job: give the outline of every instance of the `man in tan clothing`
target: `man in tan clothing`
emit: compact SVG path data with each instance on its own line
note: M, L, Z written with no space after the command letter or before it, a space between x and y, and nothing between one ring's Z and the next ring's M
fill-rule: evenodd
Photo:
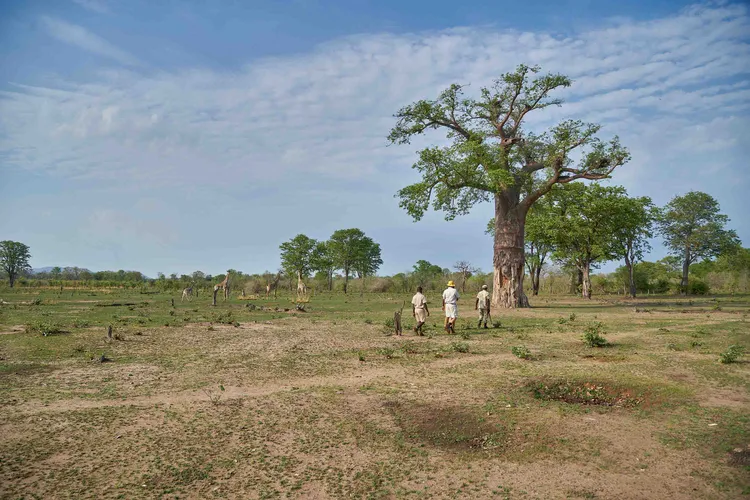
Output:
M412 301L413 315L417 324L414 328L414 332L421 336L423 335L422 328L427 318L430 314L427 305L426 297L424 296L422 287L421 286L417 288L417 293L413 296Z
M483 285L481 291L477 295L475 305L475 310L478 310L479 316L478 328L481 327L482 322L484 322L484 328L487 329L488 328L487 323L490 313L490 296L487 285Z

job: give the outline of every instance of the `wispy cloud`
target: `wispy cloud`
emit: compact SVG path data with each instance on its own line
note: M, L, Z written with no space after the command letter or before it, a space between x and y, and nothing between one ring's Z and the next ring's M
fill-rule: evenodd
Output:
M750 151L750 19L746 5L736 4L691 7L672 16L648 22L620 21L616 25L561 38L547 33L461 29L406 35L363 35L332 41L304 54L258 61L230 72L197 68L168 72L102 71L97 79L81 83L62 80L55 88L25 85L0 93L0 152L6 165L68 178L98 179L107 185L169 187L167 191L200 189L200 198L274 192L280 185L312 214L320 204L310 198L310 186L340 197L342 183L364 190L348 201L368 200L368 207L351 208L352 217L367 218L392 208L394 190L414 178L408 167L414 160L413 148L441 139L433 134L411 147L387 147L385 137L394 122L392 114L412 100L434 96L451 82L470 83L471 92L522 62L567 74L575 80L565 106L540 113L530 126L543 128L565 118L600 121L605 135L618 134L633 153L633 161L615 174L634 194L654 196L659 204L681 190L704 189L717 195L727 190L726 183L708 165L734 166L732 189L750 184L748 173L740 168ZM129 65L136 59L80 27L47 18L49 32L64 41ZM97 220L110 224L112 216L105 214Z
M71 0L80 6L85 9L93 11L99 13L105 13L109 12L109 8L107 3L103 0Z
M59 19L43 16L41 19L42 23L49 34L55 38L65 43L72 45L89 52L118 61L122 64L130 66L136 66L140 65L139 60L135 57L127 52L113 45L109 42L78 25L72 24Z

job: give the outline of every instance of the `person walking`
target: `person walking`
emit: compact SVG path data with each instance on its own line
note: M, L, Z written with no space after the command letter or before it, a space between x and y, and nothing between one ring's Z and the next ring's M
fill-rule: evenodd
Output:
M455 323L458 313L457 303L460 297L456 289L453 280L450 280L447 284L447 288L442 295L442 307L445 313L446 320L445 325L446 332L450 334L455 332Z
M427 305L426 297L424 296L422 286L417 287L417 293L413 296L412 301L413 316L414 316L416 323L414 330L415 333L421 336L423 335L422 327L426 321L426 319L430 314Z
M490 308L490 295L488 291L487 292L488 286L486 285L482 285L482 289L477 295L475 305L475 310L478 310L479 316L478 329L484 322L484 328L488 329L487 322L489 318Z

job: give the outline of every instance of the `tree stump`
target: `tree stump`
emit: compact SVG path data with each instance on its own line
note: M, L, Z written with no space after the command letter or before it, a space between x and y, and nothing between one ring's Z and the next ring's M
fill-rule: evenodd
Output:
M174 298L172 298L171 301L171 307L174 308L175 306L174 302Z
M216 302L218 290L218 288L214 288L213 297L212 306L216 306L217 305Z
M109 325L108 327L107 336L109 340L112 340L112 335L113 337L112 330L112 325Z

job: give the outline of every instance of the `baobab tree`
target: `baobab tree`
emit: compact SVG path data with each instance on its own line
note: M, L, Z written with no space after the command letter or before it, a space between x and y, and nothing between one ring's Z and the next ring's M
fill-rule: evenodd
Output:
M476 203L493 201L495 221L493 267L494 271L492 304L494 308L512 308L529 306L523 290L524 262L524 229L527 212L533 204L556 184L564 184L580 179L605 179L618 167L627 162L631 156L616 137L605 143L597 137L600 125L567 119L545 133L537 134L522 129L522 124L529 113L562 104L562 99L550 97L557 90L569 87L572 80L561 74L538 75L540 68L521 65L514 71L504 74L489 87L482 88L478 98L465 97L462 85L453 84L434 100L421 100L404 107L396 113L397 122L387 138L393 144L408 144L413 137L432 129L443 129L451 144L424 148L413 166L422 176L421 180L398 191L401 206L417 221L431 208L444 211L447 221L467 213Z

